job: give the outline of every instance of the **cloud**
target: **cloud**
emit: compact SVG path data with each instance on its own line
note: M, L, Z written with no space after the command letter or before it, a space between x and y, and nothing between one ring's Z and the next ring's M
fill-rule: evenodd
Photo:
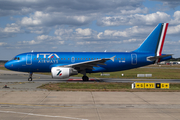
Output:
M40 35L42 36L37 36L37 40L44 40L49 38L49 36L47 35Z
M81 15L77 15L71 16L73 15L67 15L60 12L46 13L40 11L36 11L33 15L30 15L30 17L26 17L22 18L21 22L20 23L21 25L26 26L48 26L65 25L71 25L78 26L90 23L93 18L93 16L89 15L90 16Z
M121 10L121 13L125 15L131 14L144 13L144 14L148 13L148 8L146 7L142 9L141 8L137 8L132 10Z
M138 38L147 37L144 35L148 35L153 29L153 27L146 27L142 26L144 27L134 26L130 28L128 28L122 31L118 30L105 30L104 32L100 32L98 35L98 39L103 39L107 38L105 39L110 39L111 41L116 40L121 38L125 39L123 38L129 38L134 37Z
M171 20L170 23L171 25L175 25L180 24L180 11L176 11L176 13L175 11L173 17L175 18Z
M20 31L20 26L16 25L18 24L13 23L11 24L6 24L8 25L4 28L3 32L8 33L19 33Z
M0 28L0 38L4 38L11 37L15 36L17 33L21 33L24 31L20 29L22 28L17 24L15 23L10 23L12 24L7 24L5 28Z
M31 45L40 44L42 42L37 40L36 40L33 40L29 41L19 41L18 44L19 46L24 45Z
M166 22L171 20L170 15L166 14L168 13L161 12L158 12L149 14L146 15L138 14L126 16L121 16L123 15L119 16L107 17L103 17L103 18L98 20L97 25L102 26L111 26L128 25L155 25L162 22Z
M7 24L5 28L0 28L0 32L7 33L20 33L21 32L20 28L21 27L14 23L11 24Z
M150 0L153 1L158 1L163 2L163 5L167 5L172 8L174 8L180 5L180 1L178 0Z
M80 28L78 28L75 30L77 35L86 36L90 36L92 34L92 30L88 28L84 29Z
M27 33L31 33L42 34L47 34L53 29L51 27L41 26L33 26L31 27L25 27Z
M0 42L0 46L4 46L8 44L4 42Z
M168 29L167 35L168 34L172 34L175 35L173 34L180 35L180 25L176 25L178 26L170 26Z
M60 36L64 35L68 35L72 33L73 31L73 29L66 29L58 28L60 29L56 29L54 33L56 35Z
M77 13L77 12L81 14L88 13L98 13L96 12L108 13L114 11L119 12L117 11L122 10L126 8L131 9L137 8L137 7L141 6L141 4L143 0L132 0L128 1L122 0L115 0L111 1L107 0L88 0L84 1L80 0L70 0L66 1L58 0L53 0L53 2L48 0L5 0L1 1L0 2L0 15L2 16L22 14L30 13L31 12L36 11L55 12L60 11L68 14Z

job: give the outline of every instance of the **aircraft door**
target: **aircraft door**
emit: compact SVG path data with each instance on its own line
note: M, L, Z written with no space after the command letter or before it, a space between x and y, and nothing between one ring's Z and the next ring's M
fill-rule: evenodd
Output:
M31 65L32 63L32 54L27 54L26 57L26 65Z
M137 63L137 54L131 54L131 63L132 65L136 65Z

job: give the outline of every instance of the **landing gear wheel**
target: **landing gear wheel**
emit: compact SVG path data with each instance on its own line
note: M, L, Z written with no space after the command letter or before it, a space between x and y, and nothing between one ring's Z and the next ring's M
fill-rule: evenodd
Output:
M33 72L29 72L29 76L28 81L32 81L32 78Z
M29 76L28 81L32 81L32 77L30 77Z
M85 76L82 77L83 81L89 81L89 77Z

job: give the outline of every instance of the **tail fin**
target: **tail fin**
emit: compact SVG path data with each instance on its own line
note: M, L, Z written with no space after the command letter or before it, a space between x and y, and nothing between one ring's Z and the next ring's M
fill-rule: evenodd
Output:
M168 23L159 23L156 27L151 33L144 41L139 48L134 51L135 52L142 52L155 53L157 57L158 56L161 56L162 51L165 38L168 26Z

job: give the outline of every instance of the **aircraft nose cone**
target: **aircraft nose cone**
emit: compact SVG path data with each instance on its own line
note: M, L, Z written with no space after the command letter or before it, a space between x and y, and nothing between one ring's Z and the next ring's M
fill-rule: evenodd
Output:
M6 62L8 63L4 63L6 64L4 65L6 69L10 69L10 65L11 66L9 62Z

